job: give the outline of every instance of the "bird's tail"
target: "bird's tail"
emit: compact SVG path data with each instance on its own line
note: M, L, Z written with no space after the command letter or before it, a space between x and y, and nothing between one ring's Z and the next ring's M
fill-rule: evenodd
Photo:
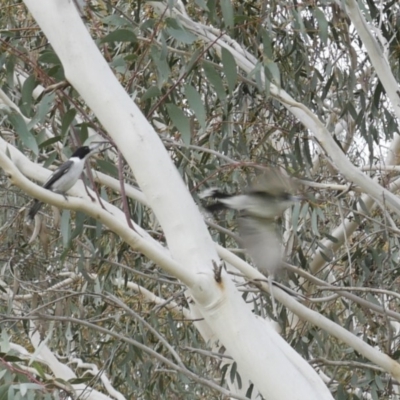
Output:
M222 192L216 188L208 188L199 194L200 199L202 199L211 198L215 200L215 202L210 204L204 205L203 205L205 209L211 212L214 212L222 210L228 208L226 204L223 202L218 200L226 199L232 197L231 195Z
M43 203L35 199L33 204L29 211L28 216L31 220L33 220L35 216L40 209Z

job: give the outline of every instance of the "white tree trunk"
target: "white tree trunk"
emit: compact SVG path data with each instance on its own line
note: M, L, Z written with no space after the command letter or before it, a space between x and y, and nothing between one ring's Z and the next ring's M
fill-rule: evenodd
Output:
M120 85L89 35L71 0L24 0L27 6L42 29L62 62L66 77L90 107L115 142L133 171L137 180L165 233L169 249L174 259L186 273L182 279L188 286L201 313L212 330L238 364L239 370L245 371L260 392L270 400L292 399L297 400L317 400L332 399L331 394L317 374L274 330L269 324L259 320L251 313L228 276L223 273L220 285L214 280L213 260L218 263L218 257L204 221L157 134Z

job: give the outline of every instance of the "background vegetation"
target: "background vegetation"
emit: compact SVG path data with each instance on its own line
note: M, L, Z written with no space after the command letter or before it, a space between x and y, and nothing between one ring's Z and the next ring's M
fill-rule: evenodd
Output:
M396 193L397 169L383 166L389 147L399 127L390 102L365 49L348 16L334 1L194 1L184 4L188 19L214 28L216 36L229 35L233 45L252 54L258 62L250 74L241 70L229 50L218 52L183 25L182 20L167 13L159 15L150 3L123 0L88 2L81 9L85 23L118 79L158 132L196 201L198 191L215 184L232 193L240 191L262 166L279 166L303 181L302 190L309 200L296 206L282 223L286 244L287 262L335 286L348 287L367 303L365 307L341 295L332 297L318 283L300 280L299 275L287 270L280 279L311 298L324 298L307 305L393 358L398 360L399 328L399 241L398 218L382 203L373 208L367 207L359 189L340 174L320 148L315 138L270 92L270 82L275 83L310 110L323 122L350 161ZM30 244L32 229L23 218L30 198L10 184L3 173L0 188L0 296L1 349L0 360L0 397L12 394L21 398L68 398L68 384L53 380L50 372L37 362L31 365L10 353L10 341L31 350L27 334L27 318L48 314L65 319L56 321L40 320L43 339L54 352L67 361L82 381L101 391L106 391L99 374L104 370L112 386L127 398L154 399L222 398L217 391L168 367L146 350L124 340L129 338L169 360L172 355L160 336L173 347L186 366L198 376L225 386L226 381L242 383L234 367L223 366L223 354L211 353L191 321L181 311L188 306L183 286L94 220L82 214L65 211L59 216L47 205L40 237ZM66 82L59 59L22 2L1 1L0 32L1 137L33 160L48 166L59 162L86 139L90 128L107 135L73 88ZM278 307L283 337L321 372L336 399L390 399L396 396L390 376L329 334L307 323L294 323L284 307ZM367 0L359 3L397 82L400 78L399 6L395 0L379 3ZM150 209L130 197L125 198L131 217L163 245L165 238ZM91 161L92 168L135 186L135 178L115 153ZM229 231L236 229L234 214L218 215L211 230L214 240L228 248L238 246ZM243 297L254 303L254 311L262 316L271 314L269 296L248 296L255 287L243 286ZM122 209L124 196L116 191L97 186L100 195ZM334 235L346 220L356 224L343 240ZM391 316L374 313L368 304L382 305L395 313Z

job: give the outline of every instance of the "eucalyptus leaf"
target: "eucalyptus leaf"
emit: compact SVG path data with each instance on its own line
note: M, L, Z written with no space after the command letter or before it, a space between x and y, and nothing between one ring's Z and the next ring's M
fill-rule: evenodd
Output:
M266 68L266 72L269 79L276 85L280 86L280 79L281 81L279 68L277 64L277 63L271 61L267 61L265 64Z
M194 111L197 118L199 122L203 129L206 129L206 113L204 105L200 95L194 87L189 84L185 86L185 94L188 100L190 108Z
M32 95L34 90L37 85L36 77L34 75L30 75L25 81L22 88L21 105L20 104L21 110L25 116L29 117L31 113L31 111L30 111L33 101L33 97Z
M169 35L170 35L177 40L183 43L188 44L192 44L197 38L198 37L182 28L182 29L167 28L166 30Z
M189 118L184 115L183 111L174 104L170 103L166 105L167 111L171 119L173 124L178 130L181 134L182 139L185 144L189 145L191 141L191 134L190 123Z
M62 119L61 132L61 136L64 137L67 133L68 130L74 119L76 115L76 110L75 108L71 108L65 113Z
M157 68L158 74L159 72L159 77L158 82L160 86L165 82L167 81L171 73L170 67L169 66L166 60L166 54L156 46L152 46L150 52L152 58Z
M230 380L232 384L233 382L234 384L236 375L237 367L237 363L235 362L233 362L231 366L230 373Z
M31 150L32 150L35 155L39 155L39 148L35 138L28 128L23 118L20 114L14 112L9 115L8 119L13 126L17 134L21 140L24 145Z
M99 158L96 162L98 169L102 172L113 177L118 178L118 170L115 164L115 163L106 160L100 159Z
M223 70L225 74L227 81L229 90L231 94L234 90L236 85L237 79L237 68L235 59L232 55L231 52L224 48L222 48L222 58Z
M55 136L40 143L40 149L42 149L50 146L56 143L61 142L62 142L62 137L60 136Z
M126 19L119 14L111 14L113 15L109 15L103 18L102 21L105 24L115 26L130 26L131 24L131 22Z
M201 8L205 11L209 11L209 9L206 2L203 0L195 0L195 3Z
M128 29L118 29L110 33L101 39L101 43L120 42L131 42L135 43L137 42L137 38L135 34L132 30Z
M231 0L220 0L220 3L223 17L225 25L228 28L232 28L234 25L234 16L233 5Z
M36 114L35 115L32 119L28 125L28 128L31 129L38 123L42 124L48 113L51 107L53 106L56 95L56 94L57 93L53 92L52 93L48 93L43 96L37 108Z
M145 101L152 98L158 97L161 95L161 91L160 90L157 86L150 86L147 90L143 95L141 100L144 101Z
M62 214L61 221L60 229L64 248L68 248L71 238L71 225L70 210L63 210Z
M38 60L39 62L44 63L52 64L61 65L61 62L59 58L56 53L52 50L45 50L40 56Z
M315 209L313 209L311 215L311 223L312 231L315 236L319 237L320 235L318 228L318 220L317 213Z
M226 98L226 95L224 87L223 82L219 74L212 65L208 63L204 63L203 66L205 74L210 83L212 84L221 102L224 102Z
M317 7L315 8L314 9L314 14L318 22L319 32L321 39L321 40L324 45L327 44L328 38L328 23L326 19L325 14Z

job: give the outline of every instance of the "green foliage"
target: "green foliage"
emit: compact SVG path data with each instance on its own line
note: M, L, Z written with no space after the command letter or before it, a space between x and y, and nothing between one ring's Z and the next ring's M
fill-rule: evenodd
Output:
M296 204L289 218L282 220L281 231L285 236L287 261L307 271L318 252L324 267L312 272L320 279L333 281L338 286L372 289L356 295L399 313L398 297L375 293L372 288L398 291L400 249L396 216L379 207L368 211L359 191L339 176L307 129L271 94L271 82L280 87L313 112L324 123L348 158L387 188L397 175L379 170L390 140L398 133L398 121L361 42L345 13L334 2L244 1L197 1L185 3L188 17L231 38L231 49L216 50L176 17L158 16L150 6L141 2L87 2L85 24L123 86L159 132L171 156L195 198L202 188L218 185L232 193L244 187L261 167L270 165L284 167L289 174L310 182L344 186L301 187L309 201ZM141 316L172 346L193 373L224 385L229 381L244 386L235 362L223 365L219 356L195 350L209 350L191 321L185 319L180 309L188 306L183 286L94 220L82 214L64 211L58 220L48 206L43 207L44 223L37 241L29 244L30 230L19 211L30 199L1 175L0 252L2 263L1 295L15 289L17 297L0 301L0 313L15 318L12 301L20 301L24 316L40 306L40 314L67 316L71 321L56 321L48 344L58 355L75 356L104 370L114 387L128 398L152 399L221 398L218 392L168 368L142 348L78 322L88 321L133 340L173 361L173 356L159 338L141 321L105 298L110 292ZM19 107L20 113L6 105L0 108L3 138L34 160L47 166L61 162L66 156L56 145L72 148L86 139L90 128L105 133L77 93L66 81L61 62L21 2L6 7L0 16L2 29L0 64L0 83L5 95ZM374 368L356 352L323 331L305 324L292 325L285 308L280 308L282 334L301 355L316 365L331 379L329 386L336 399L361 399L364 393L376 399L395 399L389 375ZM385 318L340 296L309 306L393 357L398 358L399 335ZM32 364L36 374L19 373L18 366L29 364L4 350L0 357L0 398L60 398L67 393L48 378L49 370L39 361ZM386 3L361 2L367 21L381 29L390 66L397 80L400 76L398 15L400 6L394 1ZM165 237L150 210L128 197L130 217L162 243ZM225 229L236 231L233 213L215 216L221 229L209 229L215 241L226 247L237 247L235 240ZM1 324L1 330L14 342L28 347L27 320L10 320ZM281 278L286 283L289 279L310 297L328 295L316 285L304 283L296 274L288 273ZM118 179L117 161L103 156L92 162L93 168ZM254 69L248 74L241 69L232 49L247 51L254 57ZM242 295L254 304L254 312L262 316L271 311L269 297L252 298L247 291ZM77 379L68 383L83 382L104 392L99 376L87 375L76 367ZM342 247L334 231L345 223L355 223L355 229ZM109 188L99 188L100 196L122 209L121 194ZM164 304L151 303L138 288L144 288L164 300ZM136 185L133 173L126 168L122 171L126 184ZM39 322L46 338L50 321ZM40 85L50 91L36 95L35 90ZM340 131L339 120L348 124L345 130ZM251 385L246 394L257 392Z

